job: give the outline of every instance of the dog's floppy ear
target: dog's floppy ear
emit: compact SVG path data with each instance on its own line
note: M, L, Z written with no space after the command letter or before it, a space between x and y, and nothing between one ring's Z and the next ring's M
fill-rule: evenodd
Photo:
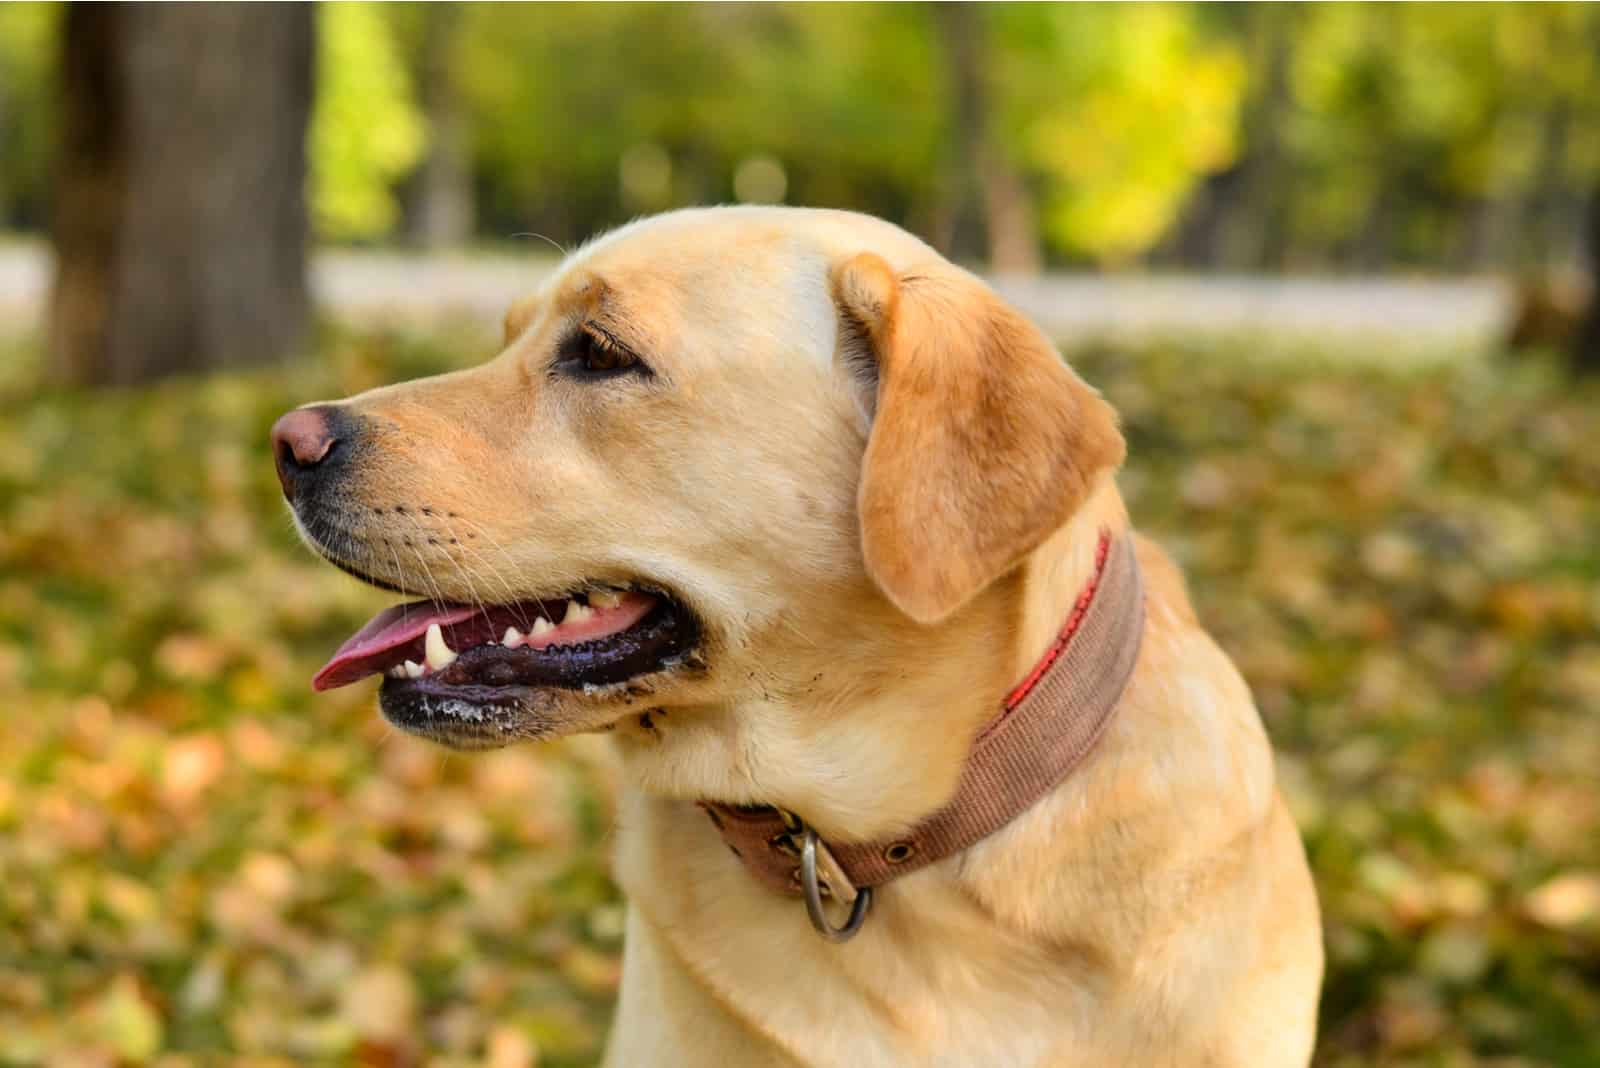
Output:
M1121 463L1125 448L1112 408L1071 371L1038 329L973 276L941 264L936 271L898 276L880 256L864 252L838 265L833 272L833 293L847 325L868 347L876 364L876 400L858 493L859 523L866 570L887 597L911 618L927 624L944 619L1020 561L1077 510L1100 473Z

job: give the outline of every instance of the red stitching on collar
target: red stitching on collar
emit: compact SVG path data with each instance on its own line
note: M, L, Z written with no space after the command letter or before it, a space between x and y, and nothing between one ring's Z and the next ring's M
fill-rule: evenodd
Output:
M1003 704L1003 712L1009 712L1023 700L1064 651L1079 628L1099 586L1108 557L1111 541L1110 530L1101 530L1095 557L1095 569L1076 601L1072 610L1057 637L1025 679L1009 693ZM983 732L988 733L994 723Z

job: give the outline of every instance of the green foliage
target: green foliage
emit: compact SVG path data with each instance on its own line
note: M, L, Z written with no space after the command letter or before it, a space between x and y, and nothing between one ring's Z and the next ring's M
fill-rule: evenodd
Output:
M333 240L379 237L392 231L399 219L394 187L420 158L426 133L414 103L412 86L381 4L343 1L318 7L317 96L310 130L311 200L317 233Z
M1043 6L1009 10L1002 14L1005 46L994 59L1014 151L1033 170L1044 192L1045 233L1061 250L1099 259L1124 260L1148 249L1171 227L1198 180L1232 163L1245 70L1237 46L1202 35L1192 9L1156 4L1120 8L1091 5Z
M1465 211L1507 199L1514 204L1564 190L1583 196L1600 175L1600 96L1595 92L1600 71L1600 19L1592 5L1427 4L1396 6L1328 4L1308 6L1293 21L1295 110L1286 129L1297 173L1298 221L1304 241L1336 245L1350 240L1363 225L1389 223L1402 257L1437 249L1458 234Z
M936 211L946 154L953 143L945 55L925 9L911 6L784 6L754 9L622 5L573 10L476 8L461 53L462 73L478 115L515 114L514 122L479 125L480 166L503 199L490 206L490 216L510 220L520 210L566 237L580 237L585 217L612 222L633 213L730 198L732 173L740 160L767 155L782 161L792 202L859 208L927 224ZM995 13L990 77L1015 154L1045 194L1046 235L1064 252L1123 259L1146 248L1170 225L1197 179L1231 161L1234 116L1244 74L1235 50L1200 37L1190 9L1158 6L1123 12L1105 8L1008 8Z
M1237 9L1188 4L984 5L971 13L994 150L1015 169L1044 248L1056 262L1129 263L1173 247L1186 231L1269 232L1276 254L1241 266L1413 263L1473 268L1572 261L1583 207L1600 175L1600 6L1580 4L1332 4ZM569 243L643 212L749 196L872 211L934 235L949 221L965 139L956 115L952 49L932 4L663 5L471 5L455 19L433 19L422 6L355 3L320 8L319 98L311 138L317 232L331 240L374 240L398 233L397 193L424 156L428 118L419 107L427 35L449 34L447 71L465 100L480 232L493 240L532 230ZM47 204L57 8L47 5L0 6L0 225L39 227ZM1268 176L1230 201L1227 183L1255 164ZM1282 52L1287 73L1282 91L1271 85L1272 58ZM735 182L741 167L764 180Z
M733 199L733 172L741 161L758 156L776 156L788 171L789 200L820 204L874 203L892 215L926 208L943 132L930 27L917 9L869 5L844 11L832 6L586 5L572 8L475 6L462 33L460 78L476 115L504 118L476 124L479 166L491 198L482 208L501 234L531 226L564 239L582 238L594 227L681 204Z
M51 154L50 141L55 112L53 84L55 78L60 7L55 4L22 2L0 4L0 224L44 225L47 207L45 197Z
M1256 146L1242 139L1242 103L1266 75L1256 33L1263 19L1281 20L1288 36L1290 98L1279 131L1282 243L1301 261L1347 257L1365 248L1402 261L1472 261L1475 244L1498 241L1500 261L1547 260L1573 251L1560 232L1600 173L1600 17L1585 5L1324 5L1244 17L1188 5L988 5L979 13L992 119L1001 151L1025 174L1046 245L1060 258L1121 263L1144 255L1174 231L1208 177L1230 170ZM944 173L956 144L948 52L924 6L864 6L475 8L459 52L460 76L470 87L486 216L500 235L530 226L570 241L643 211L730 198L735 168L751 156L774 157L786 171L788 201L871 210L930 233L947 195Z
M0 1064L142 1062L156 1049L200 1063L400 1063L425 1050L437 1064L558 1065L593 1064L617 987L621 911L605 875L614 781L599 748L584 740L448 758L380 725L367 687L313 696L306 680L336 642L389 599L318 563L295 540L272 477L266 429L285 407L459 364L467 353L382 334L335 336L315 364L114 393L54 394L13 386L0 401L0 790ZM1325 913L1329 966L1321 1066L1585 1066L1600 1062L1594 962L1600 952L1600 733L1592 711L1600 701L1599 396L1539 370L1464 362L1401 371L1369 352L1247 361L1225 345L1082 351L1073 361L1123 412L1131 453L1121 480L1133 514L1188 570L1200 614L1247 676L1279 751L1279 773L1306 838Z

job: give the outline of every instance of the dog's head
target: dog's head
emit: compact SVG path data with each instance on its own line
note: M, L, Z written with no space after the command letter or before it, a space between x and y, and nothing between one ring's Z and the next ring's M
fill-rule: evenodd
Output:
M539 293L518 303L506 318L504 351L482 366L294 411L273 430L281 476L301 531L322 556L369 581L427 602L377 618L318 677L327 686L382 672L383 713L399 726L451 745L471 747L624 725L640 746L716 738L729 765L750 770L750 731L818 731L846 705L890 692L930 658L961 656L974 640L971 622L1004 597L999 580L1069 518L1124 449L1111 409L1066 366L1040 332L981 283L896 227L860 215L792 209L702 209L637 222L571 255Z

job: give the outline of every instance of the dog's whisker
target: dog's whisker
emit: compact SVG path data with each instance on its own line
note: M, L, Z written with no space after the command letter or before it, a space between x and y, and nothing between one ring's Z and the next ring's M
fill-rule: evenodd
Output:
M415 544L407 543L420 563L426 579L434 594L433 599L439 603L445 603L453 599L446 597L425 554ZM467 589L467 602L486 612L490 605L479 595L470 570L458 566L457 570ZM433 542L437 540L414 516L407 512L402 513L415 530L418 538L425 542Z
M806 633L786 615L778 615L778 622L801 640L813 648L820 647L816 640Z
M396 580L399 581L403 578L404 572L398 554L391 543L386 543L388 549L393 561L395 572Z
M536 232L526 231L511 234L511 238L537 238L545 242L553 247L564 257L571 255L565 247L555 240L546 235Z
M485 565L491 568L497 578L507 590L509 600L518 606L519 616L523 629L528 629L533 621L527 618L525 612L521 610L522 598L517 596L515 588L487 558L474 549L475 553ZM478 533L505 559L506 563L514 569L515 563L509 553L488 529L472 520L457 515L457 520L471 526ZM460 543L465 547L466 541L461 539ZM447 519L446 526L451 525Z
M448 601L439 585L425 556L416 546L407 539L401 542L407 546L420 564L424 580L432 592L432 600L438 603L444 603ZM421 534L422 528L414 520L410 520Z
M470 567L463 568L464 574L470 586L480 577L492 578L504 592L506 604L516 606L519 620L525 630L531 624L521 606L521 600L516 589L482 552L457 535L454 525L447 520L444 525L450 532L454 543L474 556L483 570Z
M489 603L479 592L475 571L471 568L463 565L460 560L452 561L455 565L457 573L462 580L466 588L466 601L474 605L481 611L488 611ZM420 524L408 515L408 519L419 529L419 533L426 534ZM434 538L428 537L428 541L432 542Z

